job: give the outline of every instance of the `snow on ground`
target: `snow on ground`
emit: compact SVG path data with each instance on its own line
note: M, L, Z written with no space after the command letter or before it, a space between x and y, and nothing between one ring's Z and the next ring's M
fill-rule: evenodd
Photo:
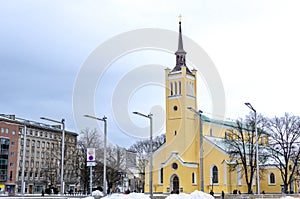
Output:
M215 198L211 195L200 191L195 190L197 191L195 191L190 194L180 193L182 194L173 194L169 195L166 199L213 199Z
M194 191L193 193L189 194L184 193L176 194L171 194L165 198L168 199L214 199L214 197L209 194L199 191ZM146 194L140 193L132 193L128 194L112 194L102 198L100 199L150 199L150 196ZM84 199L94 199L94 197L93 197L89 196L91 197L87 197ZM290 198L286 198L284 199L288 199Z
M112 194L107 196L101 199L150 199L150 196L142 193L132 193L128 194Z

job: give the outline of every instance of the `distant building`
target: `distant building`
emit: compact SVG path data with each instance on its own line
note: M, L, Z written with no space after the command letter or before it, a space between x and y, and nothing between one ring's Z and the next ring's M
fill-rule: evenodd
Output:
M7 192L12 194L21 192L23 153L25 147L24 171L25 193L40 193L47 188L53 188L53 190L59 191L61 186L60 184L61 150L62 130L60 126L53 126L33 121L18 118L13 115L0 115L0 122L0 188ZM75 184L79 182L79 172L77 156L75 153L77 144L77 134L69 131L65 131L64 175L65 191L75 186ZM27 132L25 141L24 138L24 133L25 125ZM24 140L26 144L24 147Z

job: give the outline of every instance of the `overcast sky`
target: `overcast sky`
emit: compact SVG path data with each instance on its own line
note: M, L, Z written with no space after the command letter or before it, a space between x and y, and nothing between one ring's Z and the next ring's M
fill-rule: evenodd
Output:
M249 101L259 113L269 117L282 116L286 112L300 116L299 72L300 64L299 54L300 50L300 2L296 0L251 0L247 1L233 0L226 1L220 0L169 1L113 0L89 1L58 1L54 0L32 1L11 1L0 1L0 79L0 113L15 114L23 118L43 122L39 118L43 116L59 120L65 117L67 129L78 132L84 127L78 126L74 118L73 92L80 71L90 55L102 44L122 33L143 28L152 28L178 31L178 15L182 15L184 35L200 45L213 62L222 81L226 99L226 118L236 119L250 113L244 102ZM171 68L176 64L174 55L158 51L138 52L124 55L109 66L96 87L95 94L94 114L101 117L105 114L108 118L108 134L110 142L127 147L140 137L123 131L118 124L119 120L112 110L114 105L111 98L115 94L118 83L131 72L145 64L156 64ZM148 114L153 107L158 105L164 108L164 89L160 86L143 87L133 91L125 108L134 124L146 127L148 120L132 116L131 112L137 110ZM208 116L212 113L208 88L205 87L206 83L201 81L201 69L199 73L198 105ZM99 128L104 128L100 121Z

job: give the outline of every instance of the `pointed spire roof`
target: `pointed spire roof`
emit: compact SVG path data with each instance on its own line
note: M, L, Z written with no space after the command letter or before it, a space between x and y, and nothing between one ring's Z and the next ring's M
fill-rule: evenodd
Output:
M191 72L186 66L186 57L185 59L186 52L183 48L182 29L181 31L181 16L179 16L179 33L178 44L178 48L176 52L175 51L176 59L176 66L173 68L172 72L178 71L182 71L181 70L182 67L186 67L187 74L188 73L192 74Z
M178 45L178 49L175 54L186 54L186 53L183 48L182 32L181 27L181 14L179 17L179 34Z

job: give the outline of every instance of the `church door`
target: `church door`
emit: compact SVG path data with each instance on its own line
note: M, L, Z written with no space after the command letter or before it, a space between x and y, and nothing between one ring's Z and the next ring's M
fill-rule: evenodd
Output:
M172 189L173 193L179 193L179 179L177 175L174 175L172 179L171 178Z

